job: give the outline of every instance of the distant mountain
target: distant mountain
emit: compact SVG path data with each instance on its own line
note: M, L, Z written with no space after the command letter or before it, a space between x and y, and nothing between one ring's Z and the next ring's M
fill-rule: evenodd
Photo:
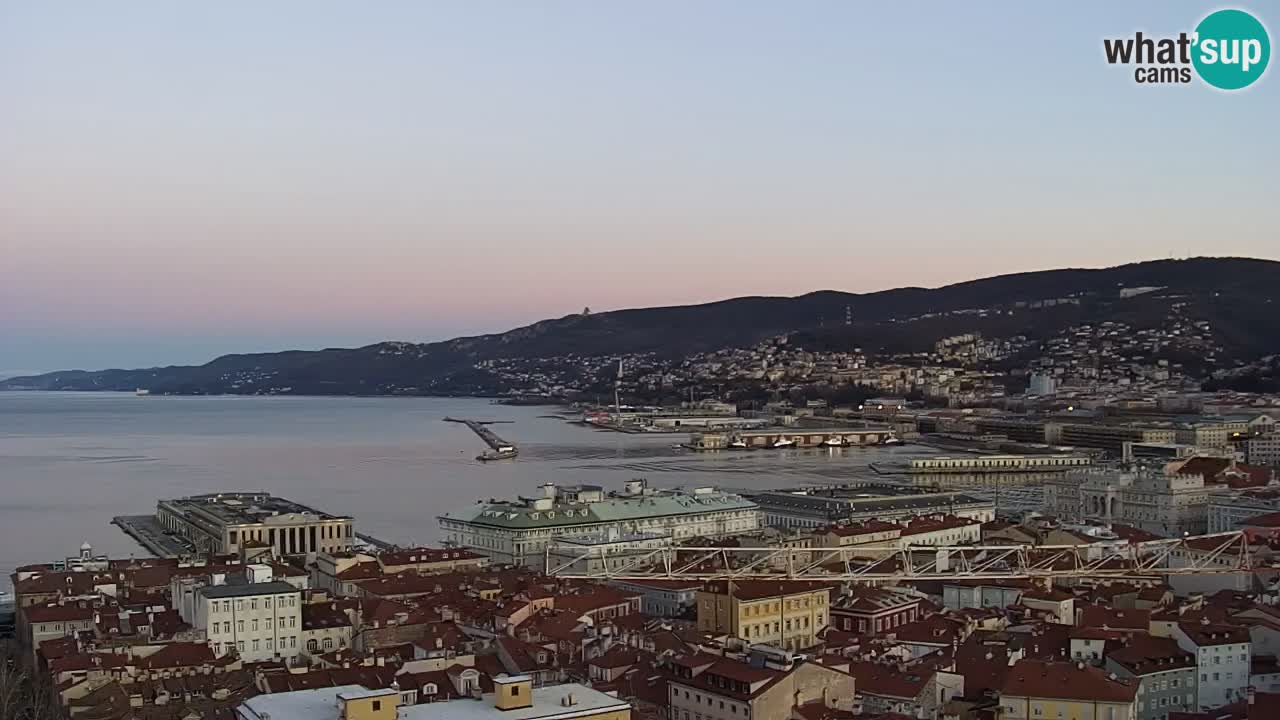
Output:
M1138 328L1158 325L1172 303L1183 303L1188 315L1211 323L1215 340L1223 346L1226 358L1248 360L1280 350L1280 262L1240 258L1197 258L1146 262L1103 269L1066 269L1004 275L931 289L905 288L865 294L822 291L795 297L744 297L699 305L633 309L545 320L503 333L424 344L385 342L361 348L227 355L203 365L126 370L64 371L0 381L0 389L151 391L188 394L284 392L304 394L486 394L503 391L477 362L489 360L650 353L671 357L753 344L771 336L791 334L805 346L857 346L873 352L927 350L939 337L973 331L992 337L1021 335L1040 339L1075 324L1119 321Z

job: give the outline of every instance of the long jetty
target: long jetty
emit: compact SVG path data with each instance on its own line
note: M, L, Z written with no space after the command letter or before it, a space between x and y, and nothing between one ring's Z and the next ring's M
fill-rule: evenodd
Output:
M444 421L464 424L479 436L493 451L499 451L503 448L515 448L514 444L503 439L490 429L486 425L509 421L482 421L445 417Z

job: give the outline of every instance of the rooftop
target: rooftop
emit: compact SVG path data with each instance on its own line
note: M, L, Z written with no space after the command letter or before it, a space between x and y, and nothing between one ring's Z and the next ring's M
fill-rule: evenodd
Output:
M206 586L200 590L200 594L207 598L220 598L243 597L291 593L299 593L298 588L284 581L271 581L271 582L218 585Z
M262 695L247 700L239 707L245 717L257 720L311 720L337 717L338 697L344 693L357 693L368 692L367 688L360 685L346 685L342 686L312 689Z
M574 495L482 502L465 509L446 513L440 516L440 520L514 529L550 527L565 527L714 512L757 509L757 504L736 494L716 491L686 493L681 491L654 491L636 495L611 494L598 501L582 501Z
M1001 696L1057 699L1117 703L1132 703L1137 693L1137 683L1110 679L1106 673L1085 663L1057 662L1023 659L1010 668L1001 690Z
M197 514L203 519L210 520L222 526L249 525L277 522L284 523L286 519L307 516L319 520L349 519L345 516L334 516L301 504L263 492L228 492L192 496L160 501L160 505L168 507L184 515Z
M404 706L400 708L398 720L520 720L536 720L544 718L567 719L577 717L598 715L609 711L630 709L629 703L580 684L570 683L533 689L531 693L531 704L527 707L500 711L494 705L494 694L485 694L479 702L469 699ZM573 701L572 705L563 704L570 695Z

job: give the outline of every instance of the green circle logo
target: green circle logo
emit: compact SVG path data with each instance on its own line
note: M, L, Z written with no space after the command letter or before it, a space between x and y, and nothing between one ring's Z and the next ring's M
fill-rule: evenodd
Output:
M1196 28L1195 48L1192 59L1196 71L1205 82L1214 87L1225 90L1238 90L1251 85L1265 72L1270 56L1269 37L1263 24L1249 13L1234 9L1218 10L1205 17Z

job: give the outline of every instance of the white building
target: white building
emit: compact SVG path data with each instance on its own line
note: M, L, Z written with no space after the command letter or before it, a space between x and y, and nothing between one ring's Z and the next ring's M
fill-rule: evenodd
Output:
M1044 487L1044 502L1048 511L1065 520L1113 522L1123 523L1166 537L1188 533L1194 535L1206 532L1208 495L1202 475L1180 474L1174 470L1156 471L1142 468L1130 469L1099 469L1068 472L1062 476L1048 480Z
M243 661L252 662L294 658L304 649L300 591L293 584L273 579L269 566L250 565L245 578L228 578L216 574L205 580L175 579L173 586L173 603L184 621L204 633L211 648L219 656L235 651Z
M1042 373L1035 373L1030 376L1028 395L1044 396L1056 394L1058 387L1057 381L1053 376Z
M753 531L761 527L757 504L740 496L708 488L698 488L690 492L653 490L642 480L629 481L622 493L605 493L600 487L587 485L560 487L550 483L543 486L541 496L479 503L464 510L439 515L442 540L452 546L470 548L487 555L495 562L543 567L548 547L558 545L564 538L663 536L676 543L696 537L719 538Z
M1249 631L1242 627L1201 623L1181 623L1172 627L1172 634L1181 648L1193 654L1196 660L1197 682L1197 704L1200 710L1207 710L1247 699L1251 665L1251 645Z

